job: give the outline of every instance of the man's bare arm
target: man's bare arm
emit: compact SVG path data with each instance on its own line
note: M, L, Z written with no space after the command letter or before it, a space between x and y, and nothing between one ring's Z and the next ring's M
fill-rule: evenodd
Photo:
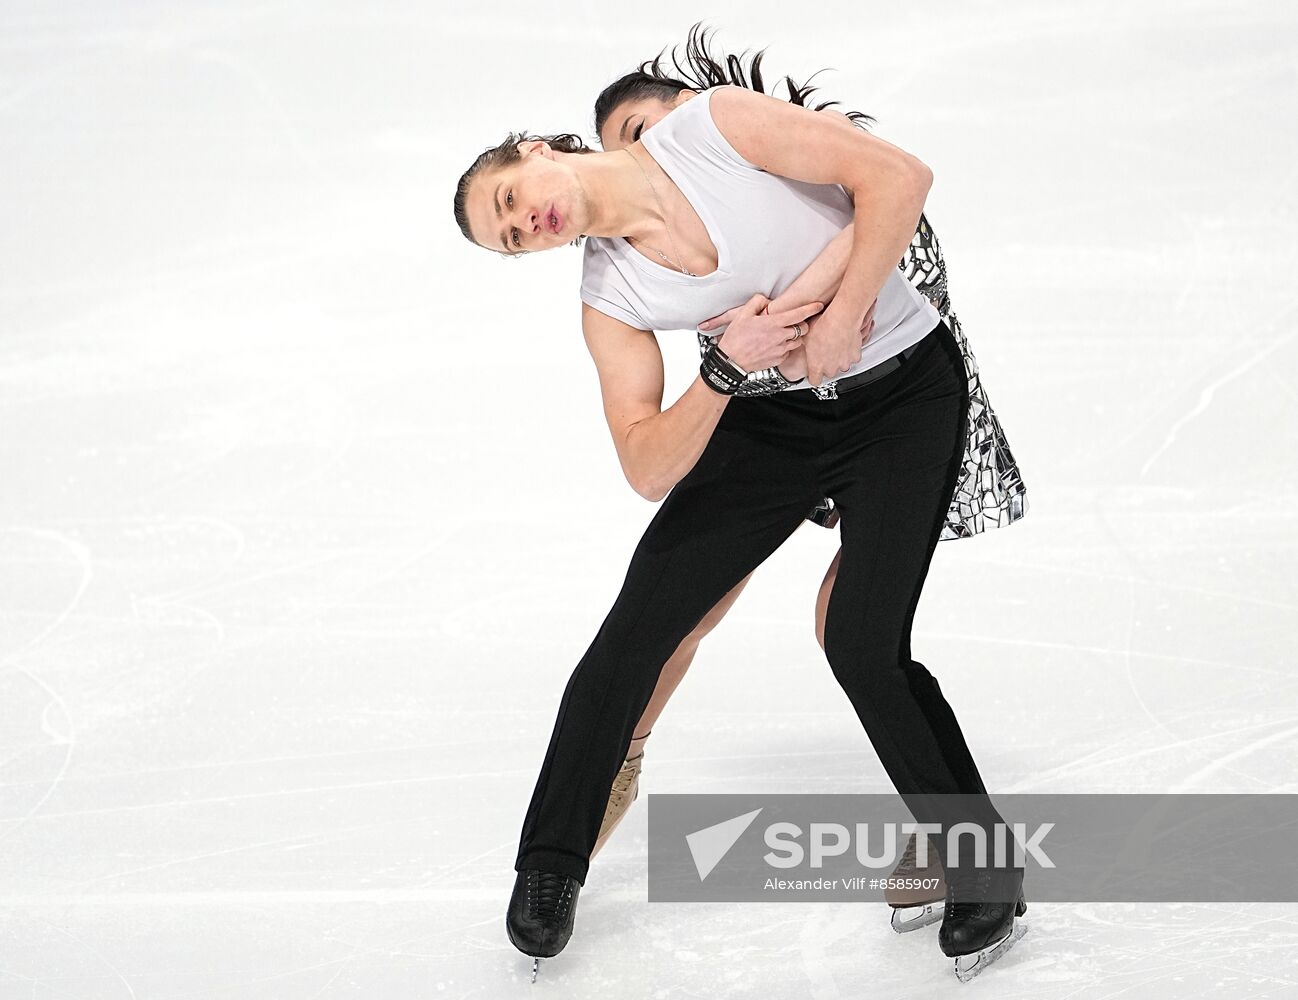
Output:
M582 303L583 332L599 376L606 419L627 481L638 494L652 501L660 500L694 466L707 444L729 400L706 386L697 376L683 395L667 409L663 410L664 372L661 352L653 332L636 329Z

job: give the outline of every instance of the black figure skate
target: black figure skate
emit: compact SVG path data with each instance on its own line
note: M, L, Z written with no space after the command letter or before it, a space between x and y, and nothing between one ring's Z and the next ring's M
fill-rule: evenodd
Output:
M532 982L536 981L540 959L555 956L565 947L573 931L576 905L581 883L573 876L525 868L518 873L507 914L506 927L510 942L526 955L533 957Z
M1010 950L1014 943L1026 933L1027 926L1016 919L1026 913L1026 905L1022 889L1023 869L978 869L953 875L947 871L947 896L943 922L939 931L939 944L944 954L955 959L955 975L962 982L968 982Z

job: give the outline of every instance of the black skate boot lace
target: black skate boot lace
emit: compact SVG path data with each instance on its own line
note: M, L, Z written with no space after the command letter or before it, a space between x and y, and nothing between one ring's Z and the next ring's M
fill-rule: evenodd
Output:
M566 921L572 898L572 879L562 874L537 871L529 871L527 885L528 906L532 915L543 921L562 925Z
M992 881L992 870L984 868L959 873L951 881L952 891L948 895L946 903L945 917L949 919L959 919L975 914L985 905Z

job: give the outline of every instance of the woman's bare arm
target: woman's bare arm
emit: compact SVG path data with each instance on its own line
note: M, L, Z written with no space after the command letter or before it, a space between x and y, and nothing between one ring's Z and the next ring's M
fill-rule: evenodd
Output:
M829 303L838 291L850 256L854 232L853 226L849 223L821 252L794 281L791 285L766 305L765 311L769 314L781 313L812 303ZM807 368L803 341L799 341L796 347L778 367L785 376L796 381L805 376ZM742 304L699 324L697 329L706 333L728 326L745 309Z
M855 213L851 250L839 290L807 342L808 379L815 386L862 356L858 332L864 314L903 255L915 231L932 178L931 171L915 157L893 145L828 117L743 88L727 87L710 92L712 116L718 128L740 155L761 169L805 182L842 184L854 198Z
M850 258L854 239L854 224L849 224L836 236L792 283L771 302L769 310L780 311L813 301L829 303L838 292Z
M791 285L770 302L770 311L781 311L812 302L829 303L841 284L852 249L854 236L854 224L849 223L800 274ZM830 109L818 112L835 124L851 129L857 128L846 115ZM704 331L724 323L709 321L698 328Z
M830 302L839 289L850 257L854 238L854 224L849 224L833 239L786 290L772 300L769 307L771 311L781 311L815 301L826 303ZM853 129L858 127L844 114L830 108L818 112L835 124Z

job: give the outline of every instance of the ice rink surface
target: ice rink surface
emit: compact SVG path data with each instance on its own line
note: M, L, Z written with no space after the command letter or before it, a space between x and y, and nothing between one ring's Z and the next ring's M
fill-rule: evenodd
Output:
M1298 905L1030 904L1028 937L973 984L956 983L930 929L900 938L880 905L647 904L645 793L883 791L891 787L814 640L811 612L838 533L805 523L765 565L709 640L648 744L641 799L590 872L571 944L534 985L502 927L519 828L566 680L613 601L635 542L655 510L621 476L578 321L578 250L507 262L465 244L450 218L453 183L475 154L513 129L589 132L598 89L707 17L731 50L769 45L768 67L803 78L824 66L823 94L878 118L874 133L922 157L936 175L926 210L945 248L955 306L1029 488L1030 513L1010 528L938 546L916 620L915 653L941 680L992 792L1298 792L1296 308L1298 17L1289 3L928 3L537 5L186 3L3 4L0 34L0 978L2 1000L296 1000L440 998L1086 998L1298 998ZM670 403L698 366L692 333L663 333Z

